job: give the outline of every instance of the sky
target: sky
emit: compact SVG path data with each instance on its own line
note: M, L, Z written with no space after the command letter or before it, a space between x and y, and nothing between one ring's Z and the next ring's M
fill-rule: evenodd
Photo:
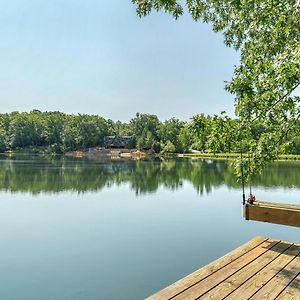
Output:
M186 121L197 113L217 114L225 110L230 116L234 116L234 97L224 90L224 81L229 81L233 74L233 67L239 63L239 54L224 45L222 35L214 33L208 25L193 21L191 17L186 15L176 21L169 15L155 12L141 19L136 16L135 7L130 0L33 0L29 1L19 0L1 1L0 31L0 112L25 111L36 109L43 111L60 111L68 113L95 114L114 120L129 121L137 112L157 115L162 120L175 117Z

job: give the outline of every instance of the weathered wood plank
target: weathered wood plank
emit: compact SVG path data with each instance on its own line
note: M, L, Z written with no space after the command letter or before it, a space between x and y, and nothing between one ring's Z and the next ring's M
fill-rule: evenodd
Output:
M191 299L196 299L200 297L216 286L229 277L256 259L261 255L266 252L280 241L268 240L260 245L253 249L216 272L207 277L176 296L172 299L180 300Z
M280 255L282 253L292 246L292 243L287 243L281 242L276 245L269 251L268 251L259 257L239 271L231 276L207 293L200 298L201 299L219 300L224 298L248 280L254 275L261 270Z
M291 279L292 279L297 276L300 272L300 257L298 256L297 256L283 269L270 281L264 286L252 297L249 299L256 300L272 300L276 298L286 287L291 281ZM300 246L299 248L299 253L300 251Z
M254 203L255 205L260 206L270 207L281 208L295 210L300 210L300 205L296 204L280 203L275 202L271 202L263 201L259 200Z
M225 266L229 264L258 246L267 241L267 239L262 237L256 237L245 244L234 250L228 254L222 257L208 265L196 271L182 279L169 286L153 295L148 298L150 300L158 300L170 299L186 289L202 280L217 271L221 269Z
M298 275L287 287L276 299L281 300L296 300L300 299L300 275Z
M284 268L297 256L300 254L300 247L297 245L293 245L259 272L238 288L227 297L226 296L226 300L241 300L248 299L251 297L265 285Z
M154 295L147 299L209 299L213 300L226 299L236 300L253 299L300 299L300 245L261 238L256 238L207 266L197 271Z
M276 206L273 204L269 206L265 205L261 205L260 203L256 203L253 205L246 204L244 208L244 215L247 221L248 220L266 222L271 223L291 226L300 227L300 209L288 208L285 206L279 206L281 205Z

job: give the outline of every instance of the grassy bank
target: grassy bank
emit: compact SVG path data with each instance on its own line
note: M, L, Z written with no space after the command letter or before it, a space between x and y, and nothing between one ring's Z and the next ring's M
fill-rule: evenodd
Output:
M194 158L198 158L217 159L233 159L241 157L239 153L215 153L217 154L209 153L198 153L196 154L192 153L188 153L186 154L179 154L178 157ZM280 155L279 158L279 160L300 160L300 155Z

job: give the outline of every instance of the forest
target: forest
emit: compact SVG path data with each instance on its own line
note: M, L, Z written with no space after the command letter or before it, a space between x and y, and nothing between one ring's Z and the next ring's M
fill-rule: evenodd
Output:
M0 152L34 149L39 152L50 153L64 153L68 151L97 146L103 146L104 137L111 135L132 136L134 140L134 146L138 149L149 149L156 153L185 153L194 150L204 151L208 153L238 153L242 148L245 152L250 144L255 144L263 135L267 134L263 124L258 121L252 122L251 128L242 129L237 119L230 118L225 112L213 116L201 114L194 115L188 122L173 118L161 122L156 115L137 113L129 122L113 121L97 115L88 115L84 114L72 115L56 111L52 112L42 112L36 109L30 112L14 112L0 114ZM299 120L293 128L277 146L278 154L300 154L300 138L298 134L300 126Z

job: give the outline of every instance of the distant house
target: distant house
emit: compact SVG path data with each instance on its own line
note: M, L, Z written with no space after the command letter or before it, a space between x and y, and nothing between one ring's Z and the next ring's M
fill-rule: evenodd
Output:
M104 138L104 144L105 148L125 148L129 149L133 147L133 137L131 136L107 136L105 137Z

